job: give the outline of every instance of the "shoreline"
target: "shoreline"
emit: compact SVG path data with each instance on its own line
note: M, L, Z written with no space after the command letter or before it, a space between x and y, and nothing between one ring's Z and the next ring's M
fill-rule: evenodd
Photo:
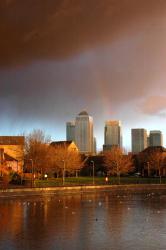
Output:
M54 187L49 187L19 188L0 190L0 198L24 197L31 196L55 195L71 194L86 193L93 192L108 191L112 193L118 193L122 194L131 193L149 193L147 192L161 193L161 192L166 194L166 184L132 184L128 185L104 185L78 186L74 186Z

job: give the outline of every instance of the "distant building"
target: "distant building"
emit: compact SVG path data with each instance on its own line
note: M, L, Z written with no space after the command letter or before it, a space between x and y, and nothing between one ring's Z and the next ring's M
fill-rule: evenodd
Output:
M66 140L69 141L75 141L75 122L67 122L66 125Z
M104 135L104 140L103 151L110 150L112 146L115 146L122 147L122 135L121 122L119 121L115 121L109 120L111 121L107 121L105 122Z
M150 131L149 138L149 146L163 146L163 136L161 131L157 130L152 130L154 131Z
M93 152L93 139L94 141L93 134L93 119L91 116L90 117L86 111L83 111L77 115L75 123L75 142L78 147L78 148L81 153L88 154L92 154Z
M74 151L78 152L78 148L74 142L72 141L54 141L53 143L52 141L50 145L56 147L61 147L68 148L66 149L70 151Z
M150 145L150 138L151 137L147 136L147 147L151 146Z
M142 151L146 148L147 148L147 131L145 129L141 128L136 128L138 129L132 129L131 131L132 147L132 153L136 154Z
M95 155L97 151L96 138L95 136L93 139L93 152Z
M14 162L15 166L17 161L17 171L22 171L24 163L24 155L25 137L23 136L0 136L0 146L1 152L3 152L4 157L5 155L6 160L6 162L8 158L8 163L12 161Z

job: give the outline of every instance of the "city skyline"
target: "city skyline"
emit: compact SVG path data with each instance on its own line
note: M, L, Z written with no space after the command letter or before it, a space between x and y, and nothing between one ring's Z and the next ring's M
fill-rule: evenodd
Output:
M1 39L0 44L0 95L1 117L0 135L14 135L27 133L36 128L41 129L52 136L54 140L65 140L65 129L66 121L72 120L73 114L77 114L81 110L85 109L94 117L94 133L97 139L97 147L101 150L104 143L103 134L103 127L106 120L121 120L123 125L123 144L129 151L131 147L131 128L144 128L148 130L162 130L165 140L166 130L166 96L165 51L166 35L165 26L166 2L162 0L135 0L108 1L104 0L90 0L85 4L84 0L75 1L59 1L43 0L35 2L31 0L24 2L13 0L5 0L0 5L0 20L2 24L0 28Z
M132 130L139 130L143 129L147 131L147 146L148 144L148 138L150 137L150 133L152 132L156 132L161 133L162 139L162 143L160 144L164 147L165 146L164 143L163 144L165 138L163 134L163 131L159 130L156 128L152 130L146 129L142 127L128 128L128 132L126 135L125 133L123 125L121 121L113 119L113 120L110 119L103 122L103 124L102 131L100 131L101 137L98 138L95 132L93 132L94 136L94 137L96 140L97 148L96 146L97 151L102 151L105 139L105 129L106 123L110 122L120 122L121 130L121 137L122 147L129 152L133 151L132 150ZM74 137L73 139L72 137L73 135L70 137L70 133L72 132L73 133L73 126L75 127L75 122L73 118L74 116L74 114L72 114L72 118L71 121L66 121L64 125L63 137L61 134L58 138L58 136L54 136L53 134L49 133L50 131L43 128L41 126L37 127L33 127L26 131L21 131L17 133L14 133L10 131L8 134L4 133L0 134L2 136L7 136L28 135L28 133L33 131L35 129L40 129L49 136L50 136L52 141L56 141L63 140L61 141L70 140L75 141ZM93 131L96 131L95 130L95 122L92 114L93 124ZM69 129L70 132L68 133L67 134L68 128ZM70 127L71 125L71 129L67 127L69 126ZM62 124L59 126L63 127ZM128 140L125 139L127 138ZM101 138L102 136L102 140Z

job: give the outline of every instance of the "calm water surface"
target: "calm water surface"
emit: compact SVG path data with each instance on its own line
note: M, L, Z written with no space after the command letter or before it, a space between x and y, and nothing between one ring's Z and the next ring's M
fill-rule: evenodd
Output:
M39 249L46 250L51 250L56 249L61 250L65 249L78 250L103 250L166 250L166 195L157 195L152 193L139 195L114 195L108 192L100 192L100 193L57 196L31 197L25 198L0 199L0 250L19 250L30 249L34 250Z

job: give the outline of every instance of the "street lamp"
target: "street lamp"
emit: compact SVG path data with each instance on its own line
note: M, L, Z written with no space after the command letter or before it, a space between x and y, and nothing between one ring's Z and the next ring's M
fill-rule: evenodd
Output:
M92 171L93 169L93 186L94 184L94 161L91 161L92 165L92 169L93 167Z
M65 160L62 160L63 164L63 186L65 183Z

